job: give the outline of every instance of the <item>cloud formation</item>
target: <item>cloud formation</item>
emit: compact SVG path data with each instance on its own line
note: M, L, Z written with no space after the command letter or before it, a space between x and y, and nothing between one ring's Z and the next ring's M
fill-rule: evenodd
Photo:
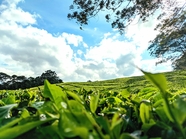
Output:
M84 37L72 33L62 32L57 35L54 35L45 30L36 27L33 25L39 24L36 19L41 18L39 14L35 13L33 14L23 10L16 5L22 0L4 0L0 5L0 58L0 71L11 75L13 74L29 76L37 76L49 69L53 70L65 81L77 81L98 80L108 79L126 76L137 75L141 73L132 65L136 65L143 68L144 66L149 68L155 69L155 65L152 60L146 61L142 59L141 55L147 46L147 41L155 35L151 31L152 36L148 34L151 28L151 23L149 23L149 27L146 25L141 25L129 28L125 36L133 40L129 42L127 39L119 40L118 33L106 33L98 44L94 46L90 46L83 40L85 36ZM99 31L99 28L95 29Z

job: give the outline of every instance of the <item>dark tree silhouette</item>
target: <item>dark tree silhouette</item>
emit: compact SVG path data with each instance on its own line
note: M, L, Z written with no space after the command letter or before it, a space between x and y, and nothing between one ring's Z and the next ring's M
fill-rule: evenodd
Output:
M16 89L21 89L19 88L24 89L34 87L36 87L44 84L44 80L46 79L51 83L55 84L56 83L61 83L63 82L62 79L59 78L55 72L55 71L48 70L46 71L39 76L35 78L31 77L28 78L24 76L20 76L14 75L11 76L6 74L7 73L0 72L0 90L5 89L13 90Z
M8 81L6 80L10 80L11 76L7 75L6 73L0 72L0 81L1 85L2 83Z
M55 72L55 71L48 70L43 73L42 74L40 77L40 78L42 82L46 79L51 83L60 83L61 81Z

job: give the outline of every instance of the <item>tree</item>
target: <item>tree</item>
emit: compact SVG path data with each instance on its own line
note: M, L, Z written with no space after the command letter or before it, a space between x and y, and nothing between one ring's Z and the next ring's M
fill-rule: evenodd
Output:
M174 69L185 69L186 67L186 2L184 5L180 7L175 7L177 8L173 9L172 14L168 16L170 17L164 19L161 23L157 25L156 30L159 30L160 32L152 42L151 40L151 44L148 49L150 52L151 56L157 57L162 59L156 63L158 64L161 63L166 62L169 60L173 61L172 62L172 65Z
M3 84L1 83L8 81L6 80L10 80L11 76L7 75L6 73L0 72L0 84Z
M0 72L0 90L3 89L20 89L18 88L24 89L38 86L43 85L45 79L46 79L51 83L62 83L63 81L63 80L59 78L55 72L55 71L48 70L46 71L45 72L40 75L42 76L37 76L36 78L30 77L28 78L24 76L20 76L14 75L11 76L6 74L2 72Z
M73 0L73 4L69 8L73 11L67 15L68 19L75 19L78 24L80 25L81 30L83 25L87 25L89 19L95 17L100 12L104 11L106 21L111 23L112 28L115 28L119 30L121 34L123 33L125 28L137 17L139 17L142 21L146 21L149 16L153 14L157 9L161 7L162 8L165 6L163 1L161 0ZM163 0L166 1L170 1L168 0Z
M149 17L159 9L166 12L160 14L158 18L161 22L161 23L157 25L156 30L158 30L161 32L157 36L151 43L148 49L150 52L151 56L158 57L162 57L162 60L157 63L165 62L172 59L172 65L175 69L177 65L178 66L177 60L182 58L185 54L185 44L186 38L185 40L186 30L186 14L185 5L179 5L179 2L176 0L73 0L73 4L69 8L73 11L66 16L70 19L74 19L79 24L81 30L83 25L87 25L89 20L94 17L98 15L98 13L104 11L106 21L111 23L112 28L118 29L122 35L124 33L125 29L135 18L139 18L139 20L143 21L147 21Z
M48 70L43 73L42 74L40 77L40 78L42 82L46 79L51 83L53 84L54 83L58 83L62 82L61 78L60 80L55 71Z
M176 70L181 70L186 69L186 53L184 53L180 58L176 59L173 63L173 68Z
M25 82L23 81L28 79L24 76L17 76L16 81L19 82Z

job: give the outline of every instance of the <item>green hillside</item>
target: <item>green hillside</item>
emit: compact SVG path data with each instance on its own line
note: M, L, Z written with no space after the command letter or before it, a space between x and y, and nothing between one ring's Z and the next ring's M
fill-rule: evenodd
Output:
M148 87L152 87L153 85L143 76L136 76L134 77L119 78L115 79L101 81L83 82L69 82L60 84L60 86L62 86L70 90L77 90L83 88L87 90L104 90L120 91L124 89L127 89L131 91L132 92L138 92L141 88ZM168 88L175 91L180 89L181 88L186 88L186 70L181 70L183 71L179 71L167 72L163 73L166 77L168 84Z

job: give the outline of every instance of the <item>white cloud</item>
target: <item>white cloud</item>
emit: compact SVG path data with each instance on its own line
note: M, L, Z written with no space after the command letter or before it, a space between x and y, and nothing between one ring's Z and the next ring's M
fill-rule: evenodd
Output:
M62 37L65 38L68 44L72 44L77 47L78 45L79 47L79 43L80 45L83 41L83 40L82 36L74 35L75 34L62 33ZM87 44L85 43L82 44L84 45L82 46L87 47Z
M136 46L139 46L138 52L140 51L141 53L146 50L147 50L148 44L149 46L149 41L154 39L158 33L158 32L154 30L155 26L157 25L158 21L154 15L153 17L149 18L149 21L144 23L138 22L138 21L137 17L130 26L129 25L126 31L126 32L125 36L131 39L132 39L133 43L135 43Z
M153 40L157 35L159 32L154 30L154 29L158 23L162 22L156 18L160 15L160 13L166 12L167 13L171 11L169 10L173 10L171 9L176 7L173 6L183 6L183 3L185 3L185 0L174 0L166 1L168 0L163 0L163 3L168 6L163 8L165 9L160 9L156 11L156 13L148 18L148 22L145 22L139 21L139 17L136 17L132 23L127 28L125 34L128 38L132 39L136 46L139 46L138 53L139 51L141 52L146 51L149 45L149 41ZM170 6L173 7L170 9L170 7L169 3L176 3L174 2L178 3Z
M77 54L81 56L83 53L83 51L79 50L78 49Z
M143 65L143 70L145 70L149 72L155 73L156 72L161 72L172 71L171 62L172 61L168 61L168 62L156 65L156 62L159 60L157 59L153 59L149 60L145 60L141 61L141 65Z
M9 1L5 0L2 2L4 3L0 5L1 14L0 15L0 22L2 23L6 20L7 23L12 24L17 23L23 25L35 24L36 22L36 17L39 17L39 15L35 14L31 14L22 10L21 8L17 7L16 8L16 4L17 4L22 0Z
M14 70L14 74L18 74L33 75L33 71L35 76L40 74L46 70L50 69L54 70L59 73L59 72L63 71L63 74L61 76L72 74L74 67L72 60L73 58L73 51L69 45L65 41L66 38L63 37L63 34L59 36L55 37L51 34L46 31L47 30L42 30L32 26L32 24L36 23L36 17L29 13L24 11L15 5L11 6L12 4L10 1L7 5L4 1L6 7L1 11L0 15L1 19L0 26L0 50L1 58L4 57L0 62L5 63L6 67L4 65L4 70L1 68L2 71L6 71L11 74ZM11 18L12 14L12 11L14 11L16 15L16 18ZM75 35L71 36L69 34L68 39L75 37ZM27 26L25 27L25 23ZM78 41L81 42L81 40Z
M116 37L106 37L110 34L108 33L107 33L103 36L105 36L99 44L98 46L92 47L88 50L85 56L88 59L97 60L95 61L100 61L104 59L112 60L116 60L121 55L125 55L129 53L134 53L136 52L136 48L132 43L125 41L120 41L116 39L114 38Z
M104 74L108 76L109 73L113 78L132 75L136 70L134 65L138 65L136 64L139 63L141 59L141 53L138 52L136 47L132 42L128 42L124 40L122 41L118 40L118 38L117 34L113 36L112 37L111 33L106 33L104 36L104 37L98 46L92 47L88 50L85 56L86 59L93 61L97 63L100 63L104 61L111 64L112 66L109 67L109 70L112 71L112 74L110 74L110 72L106 70L104 70L108 68L104 65L102 69L98 69L105 72L99 72L99 75L103 77Z
M45 30L34 27L32 25L37 23L38 15L24 11L19 7L16 6L21 0L13 1L10 0L6 2L4 1L0 6L0 58L0 69L1 71L11 75L13 74L29 76L36 76L41 75L41 73L49 69L53 70L65 81L76 81L97 80L107 79L140 74L133 65L135 65L150 70L154 69L153 60L143 60L141 55L147 46L147 42L149 39L154 37L155 33L151 31L153 21L145 25L135 25L129 27L126 36L132 38L134 42L123 41L118 39L118 34L106 33L101 41L95 46L90 47L83 41L83 37L81 36L70 33L60 33L54 36ZM84 55L84 59L77 58ZM163 67L169 69L168 64ZM81 47L83 49L77 49L77 47ZM136 48L137 43L140 47ZM93 31L97 31L96 27ZM72 48L70 45L76 46ZM85 47L87 51L84 51Z

